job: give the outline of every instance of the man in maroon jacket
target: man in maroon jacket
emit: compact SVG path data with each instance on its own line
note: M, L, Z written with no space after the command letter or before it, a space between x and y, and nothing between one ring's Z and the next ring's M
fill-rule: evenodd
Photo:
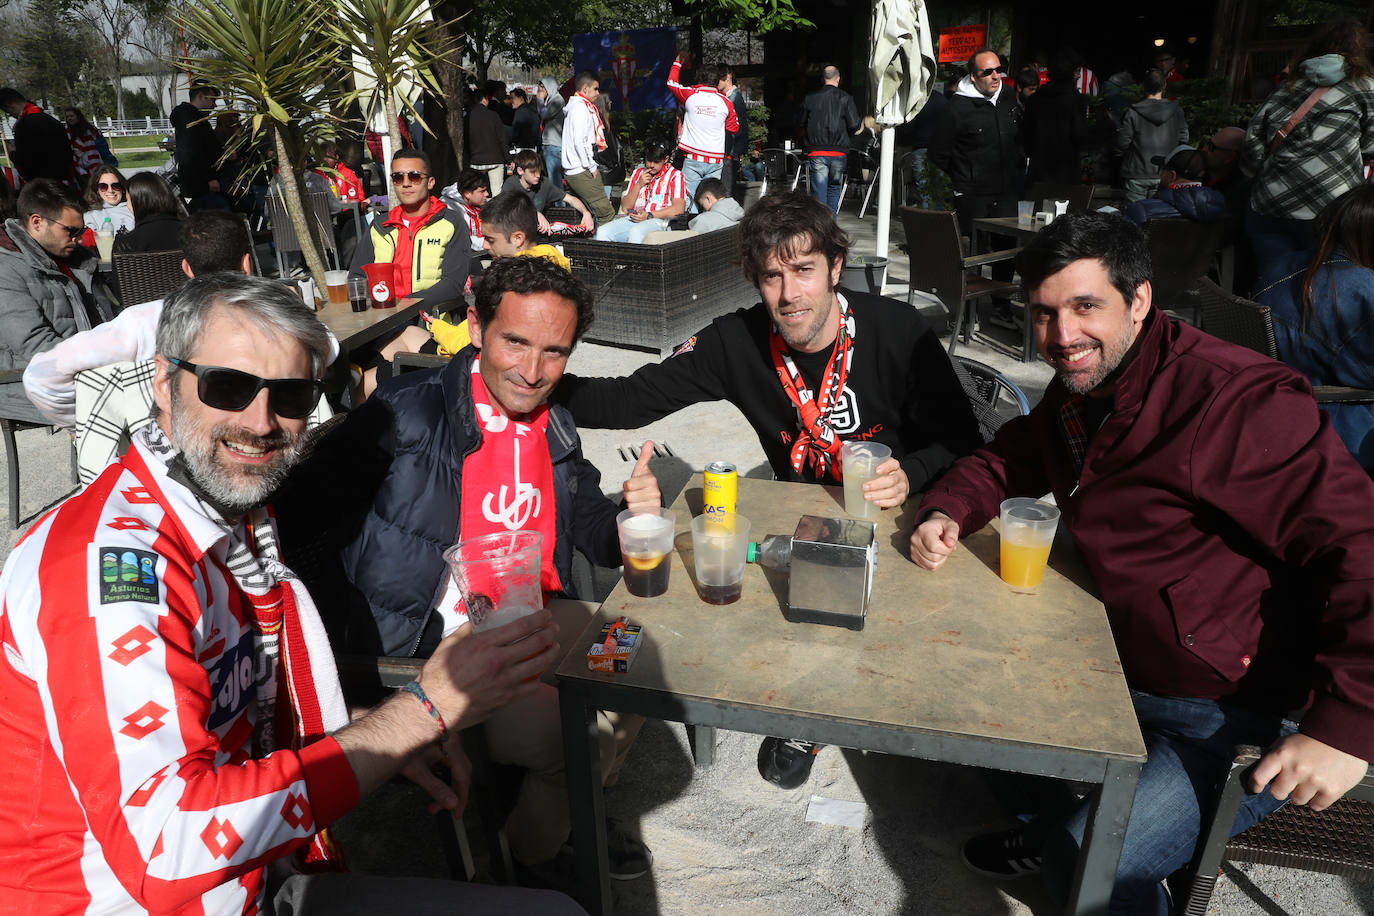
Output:
M911 544L914 563L934 571L957 547L957 539L994 518L1004 497L1054 495L1066 527L1101 590L1148 751L1126 836L1110 912L1167 913L1163 879L1192 858L1209 794L1238 743L1269 748L1253 773L1234 833L1251 825L1286 801L1324 809L1363 777L1374 750L1374 500L1374 484L1343 448L1302 377L1279 362L1217 340L1152 308L1149 255L1141 232L1121 216L1083 212L1054 221L1017 258L1039 347L1057 374L1032 414L1008 422L990 445L955 464L924 496ZM1087 803L1068 798L1062 806L1041 804L1024 828L972 838L964 846L965 863L986 876L1006 879L1040 871L1053 892L1066 893L1082 836Z

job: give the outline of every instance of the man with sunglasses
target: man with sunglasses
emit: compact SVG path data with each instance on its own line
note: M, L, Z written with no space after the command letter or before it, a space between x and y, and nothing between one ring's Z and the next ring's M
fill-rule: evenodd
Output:
M420 298L430 312L460 305L469 270L470 249L468 228L460 216L432 193L435 181L429 158L422 150L406 148L393 155L390 177L398 199L385 220L374 220L369 231L357 247L350 268L350 276L363 277L363 264L389 261L397 266L395 295L397 299L413 296Z
M982 48L969 57L968 74L960 80L938 125L928 157L950 176L961 233L970 235L972 219L984 217L1014 216L1025 168L1025 154L1022 146L1021 129L1022 110L1012 89L1004 83L1005 69L997 53L989 48Z
M95 289L92 282L97 261L95 254L76 243L85 230L81 200L65 185L52 179L38 179L25 185L17 199L17 218L6 220L0 235L0 370L22 369L38 353L71 336L109 319L114 312L102 289Z
M288 290L271 280L222 274L193 280L166 301L157 331L156 421L137 433L130 451L87 488L43 518L11 555L0 581L5 613L0 618L0 688L7 700L0 738L12 759L30 762L0 780L0 894L17 910L272 912L298 912L307 897L316 912L576 911L569 900L546 893L448 882L322 874L338 854L326 828L398 772L418 773L458 748L458 732L536 690L530 680L554 658L556 632L546 611L479 636L466 627L440 645L414 682L350 721L325 629L311 596L281 559L274 513L265 505L298 456L306 416L320 396L328 343L323 326ZM460 811L465 799L453 792L438 803ZM271 876L267 864L289 858L293 866Z

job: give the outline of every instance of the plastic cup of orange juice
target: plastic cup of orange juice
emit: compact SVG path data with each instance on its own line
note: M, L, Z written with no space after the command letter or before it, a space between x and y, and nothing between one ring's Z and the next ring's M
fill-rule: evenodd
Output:
M1001 502L1000 510L1001 544L1000 574L1003 581L1017 591L1033 591L1042 581L1061 511L1051 504L1030 497L1014 497Z

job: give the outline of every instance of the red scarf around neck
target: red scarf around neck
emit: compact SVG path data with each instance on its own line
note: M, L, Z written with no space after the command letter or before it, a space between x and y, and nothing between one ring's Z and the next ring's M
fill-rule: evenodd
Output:
M808 474L815 480L841 480L840 440L829 421L829 413L836 406L844 389L852 355L854 327L847 302L842 295L835 293L838 304L838 333L823 376L820 380L818 397L814 397L802 378L776 326L770 328L770 346L773 362L784 391L797 410L800 424L800 432L791 449L790 458L794 471Z
M427 208L418 218L410 219L407 226L403 208L399 205L393 208L384 224L396 228L396 236L392 259L392 263L404 269L396 271L395 280L395 296L397 300L405 298L411 294L416 272L413 260L415 251L414 241L419 230L429 222L436 212L446 209L446 205L441 199L431 196L428 200Z
M462 541L488 534L527 530L543 534L540 583L546 598L562 589L553 561L556 538L554 476L546 435L549 418L548 404L541 404L526 420L515 420L504 415L493 405L481 377L479 356L473 360L471 375L472 396L481 433L481 445L463 461L462 490L459 537Z

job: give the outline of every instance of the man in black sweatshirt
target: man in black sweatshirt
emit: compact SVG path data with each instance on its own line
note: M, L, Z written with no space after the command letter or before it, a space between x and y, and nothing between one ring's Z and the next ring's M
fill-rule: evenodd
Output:
M888 298L837 288L849 243L826 204L802 192L765 196L740 221L742 270L759 289L763 302L719 318L681 345L670 358L622 378L594 379L565 375L555 397L570 409L579 427L634 429L701 401L729 400L751 423L778 480L841 483L840 442L865 439L889 445L894 457L878 467L879 477L865 485L865 498L884 508L900 506L911 492L923 491L957 458L982 445L976 420L940 341L916 310ZM769 737L760 749L759 766L764 778L788 789L806 780L819 745Z

